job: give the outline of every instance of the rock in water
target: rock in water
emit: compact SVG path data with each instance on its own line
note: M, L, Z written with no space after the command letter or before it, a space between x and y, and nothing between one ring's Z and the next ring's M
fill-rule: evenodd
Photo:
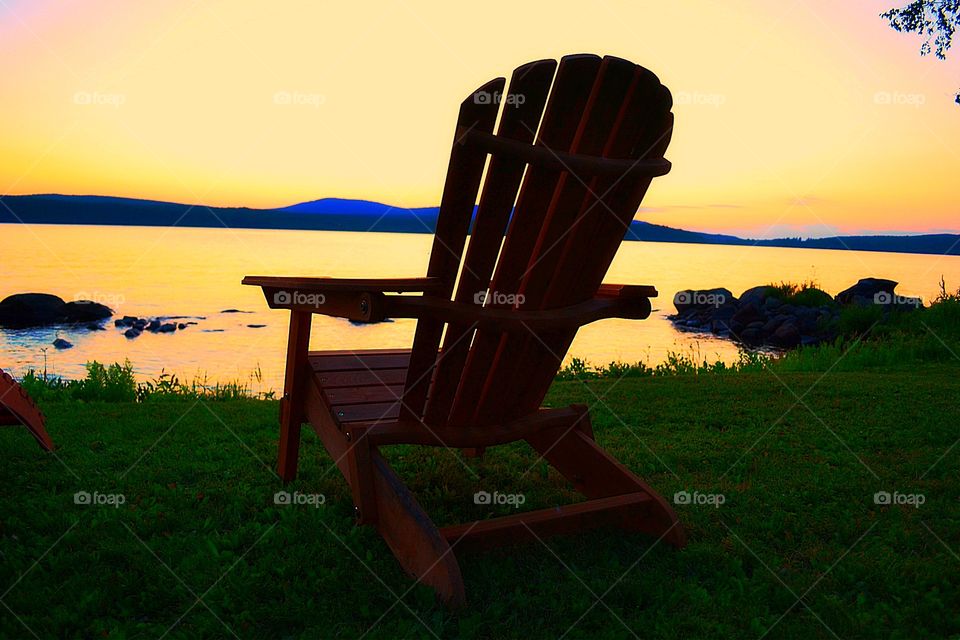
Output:
M780 325L770 338L771 343L781 347L788 348L797 346L801 341L801 336L800 332L794 323L789 320Z
M66 349L72 348L74 345L68 341L61 338L57 338L52 343L54 347L61 350Z
M56 295L37 293L14 294L0 301L0 326L12 328L27 328L62 323L70 323L79 324L99 321L111 317L114 313L109 307L89 300L80 300L67 303Z
M63 316L63 309L66 303L57 296L39 293L23 293L9 296L0 302L0 326L12 328L25 328L53 324L59 321Z
M763 306L771 291L772 287L768 285L761 285L750 288L743 292L739 298L740 305L752 304L758 308Z
M674 297L674 305L678 312L682 314L691 309L714 309L723 306L736 304L737 300L727 288L715 288L714 289L698 290L685 290L677 292Z
M96 321L108 318L113 315L113 310L102 304L87 300L79 300L66 303L63 307L62 313L66 322L77 323Z
M136 338L141 335L142 331L136 327L132 327L124 331L124 336L130 339Z
M173 323L164 323L157 328L157 332L164 333L168 333L175 332L177 328L177 325Z
M862 278L854 285L836 295L835 300L842 305L849 305L868 306L874 304L888 305L893 303L895 296L894 292L898 283L892 280L873 278Z
M749 325L754 322L765 322L766 318L753 303L746 303L741 306L731 318L730 323L731 328L734 332L738 332Z
M839 309L827 293L808 288L785 301L777 297L776 287L761 285L745 290L739 298L731 297L727 289L689 290L678 292L674 301L679 313L669 317L676 327L684 330L705 331L734 340L751 347L768 346L785 349L832 340L836 337L836 321L839 315Z

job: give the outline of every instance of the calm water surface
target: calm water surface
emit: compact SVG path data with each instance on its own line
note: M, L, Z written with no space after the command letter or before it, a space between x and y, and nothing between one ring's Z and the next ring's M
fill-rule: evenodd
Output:
M94 359L107 363L129 359L142 379L153 379L164 369L186 380L206 376L209 380L245 382L258 391L281 388L288 313L268 309L259 289L239 285L244 274L361 277L421 276L425 273L432 235L308 231L33 225L0 225L0 296L29 291L53 293L67 300L86 298L104 302L119 315L154 316L197 316L197 324L172 334L144 334L130 341L109 322L107 332L62 329L0 330L0 366L19 376L32 367L68 377L82 376L84 363ZM647 321L606 320L581 329L567 357L577 356L596 364L618 361L658 363L671 351L693 352L706 359L736 360L738 351L732 344L707 335L677 332L664 316L673 312L672 293L683 288L728 287L736 296L749 287L767 282L814 280L832 295L868 275L900 281L898 293L933 298L942 274L951 288L960 284L960 257L801 249L624 242L609 272L605 282L655 285L661 293ZM357 327L343 320L315 317L311 349L409 347L415 326L413 319ZM60 352L50 345L59 335L76 345ZM244 313L223 313L234 308Z

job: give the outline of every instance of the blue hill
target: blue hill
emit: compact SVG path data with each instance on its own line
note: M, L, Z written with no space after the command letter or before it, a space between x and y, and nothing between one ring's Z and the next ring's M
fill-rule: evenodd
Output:
M250 228L417 233L433 233L439 207L402 208L371 201L327 198L274 209L255 209L239 207L215 207L106 196L44 194L46 195L0 196L0 223L66 224ZM932 254L960 255L960 234L933 234L909 236L843 236L811 239L791 238L752 240L729 235L696 232L638 221L633 221L624 238L638 241L833 249Z

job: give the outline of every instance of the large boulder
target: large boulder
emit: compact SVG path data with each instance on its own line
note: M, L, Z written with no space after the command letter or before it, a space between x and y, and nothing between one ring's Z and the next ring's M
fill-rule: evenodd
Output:
M730 320L730 328L734 333L738 333L751 324L755 322L766 323L766 317L754 303L742 304Z
M895 296L894 292L898 283L891 280L875 278L862 278L854 285L836 295L835 300L842 305L849 305L868 306L874 304L890 305L894 300Z
M802 333L807 334L813 333L817 331L821 316L819 308L809 307L795 307L793 314L796 325Z
M727 288L714 288L703 290L694 290L688 289L677 292L674 297L674 305L678 312L682 314L692 309L700 310L713 309L736 304L737 300Z
M61 320L65 304L64 300L55 295L38 293L24 293L9 296L0 302L0 326L11 328L23 328L41 326L55 323Z
M767 299L772 288L768 285L762 285L750 288L743 292L739 298L740 303L742 306L752 304L758 308L762 307Z
M65 322L76 323L81 323L94 322L109 318L113 315L113 310L102 304L87 300L79 300L66 303L63 308L63 314Z
M60 323L72 323L83 324L99 321L112 316L113 312L109 307L92 301L82 300L67 303L58 296L40 293L24 293L9 296L0 302L0 327L17 328L25 328L49 325Z
M773 334L769 337L769 341L774 345L785 348L789 348L797 346L801 340L801 333L795 324L790 321L786 321L779 326Z

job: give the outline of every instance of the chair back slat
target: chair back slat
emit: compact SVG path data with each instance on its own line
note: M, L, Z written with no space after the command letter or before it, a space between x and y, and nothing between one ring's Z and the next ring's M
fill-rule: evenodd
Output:
M526 173L490 287L490 291L504 300L519 293L521 278L544 222L553 192L563 172L559 170L532 166ZM565 56L560 62L537 138L537 144L553 150L570 151L579 121L601 62L599 57L591 55ZM468 424L479 401L487 376L497 355L501 334L494 331L477 330L449 417L450 424Z
M560 261L544 302L544 309L571 304L593 295L597 290L650 184L650 178L633 181L599 180L590 185L595 196L590 193L578 218L577 226L569 235ZM529 364L530 372L522 377L513 376L511 381L520 399L499 413L497 419L503 419L520 415L537 408L554 378L558 367L576 334L571 332L548 333L527 341L526 349L516 356ZM624 106L646 110L633 114L628 122L645 124L639 136L618 135L616 145L639 139L641 156L647 153L659 157L665 152L672 132L673 116L669 112L670 95L666 91ZM660 108L649 108L659 103Z
M464 303L483 304L476 297L486 293L525 168L524 162L494 156L490 161L457 287L455 300ZM555 60L542 60L519 67L513 72L506 96L501 99L504 105L497 132L498 136L526 143L532 142L538 128L557 64ZM459 383L475 326L450 324L447 328L435 371L426 412L426 422L435 423L446 420Z
M541 228L533 252L527 255L527 265L521 277L520 291L525 309L548 309L546 294L558 271L568 237L582 226L578 217L596 185L598 178L586 178L564 171L554 190L544 223ZM471 423L482 424L502 419L519 404L526 404L527 400L517 385L518 376L515 367L522 361L527 376L545 367L559 367L564 354L552 353L543 346L544 335L531 334L507 334L500 337L498 356L491 366ZM571 153L600 156L615 133L614 127L621 107L630 87L636 65L624 60L609 57L604 59L594 81L571 147ZM536 357L531 361L525 360L531 353Z
M485 308L545 311L580 303L594 297L654 175L662 175L670 166L662 159L672 133L671 97L653 73L619 57L565 56L557 67L553 61L538 61L516 69L503 99L475 100L477 94L502 95L503 79L486 84L462 104L457 130L462 144L454 143L428 274L443 280L446 287L428 294L471 304L486 290ZM404 394L403 417L419 419L437 427L478 426L518 418L538 408L577 331L537 331L505 333L487 325L481 328L458 322L445 327L440 321L424 319L418 324ZM480 196L466 257L463 250L478 191ZM499 106L502 112L496 138L491 135ZM493 155L482 178L488 152ZM630 161L645 163L639 172ZM482 134L463 135L473 129ZM535 147L522 147L535 139Z
M452 149L438 215L435 235L427 271L428 276L441 278L445 283L443 289L426 295L449 299L453 291L486 160L486 154L461 144L455 138ZM415 334L401 408L401 418L421 420L443 330L443 322L423 319L419 322ZM503 93L505 78L497 78L485 84L461 103L456 130L474 130L492 133L496 120L499 106L491 97Z

